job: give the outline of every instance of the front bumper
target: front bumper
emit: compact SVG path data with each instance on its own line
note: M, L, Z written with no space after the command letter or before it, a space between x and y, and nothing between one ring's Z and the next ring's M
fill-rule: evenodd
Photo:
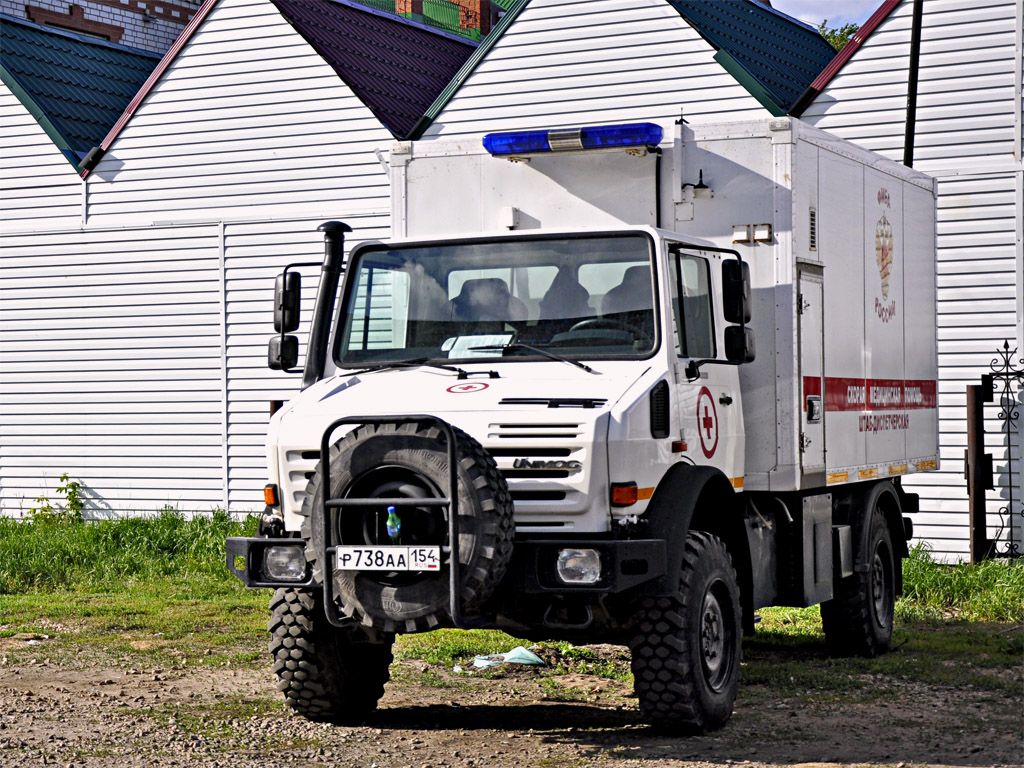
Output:
M503 588L530 594L617 594L662 576L667 572L667 543L662 540L563 540L529 540L516 542L513 557L503 582ZM308 566L302 580L274 580L265 573L264 556L266 549L272 546L305 546L301 540L291 538L285 539L232 537L227 540L227 563L229 570L247 586L253 588L277 588L310 589L318 587ZM557 577L556 564L559 551L566 548L585 548L598 550L601 562L601 578L594 584L567 584Z

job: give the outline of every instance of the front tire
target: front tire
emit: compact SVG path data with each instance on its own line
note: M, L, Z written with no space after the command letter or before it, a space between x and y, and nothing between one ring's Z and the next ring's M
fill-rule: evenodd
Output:
M894 555L890 533L883 514L876 503L867 522L869 526L866 572L858 572L840 581L836 586L834 598L821 605L822 622L827 644L832 653L843 656L856 655L872 658L886 652L890 647L894 622L894 608L896 596L896 569L898 562Z
M393 636L369 632L357 625L341 628L329 624L323 610L321 593L278 589L270 602L271 616L268 625L271 636L269 648L279 689L284 695L287 706L307 719L340 723L358 723L375 709L389 677Z
M657 727L701 734L722 727L731 716L737 692L740 671L741 639L740 599L735 569L724 543L713 535L696 531L689 534L686 542L678 597L645 598L633 620L635 633L630 643L635 687L642 716Z

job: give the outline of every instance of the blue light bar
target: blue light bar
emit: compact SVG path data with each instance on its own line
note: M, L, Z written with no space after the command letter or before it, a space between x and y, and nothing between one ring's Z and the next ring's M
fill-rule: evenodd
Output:
M584 127L571 129L536 130L486 134L483 139L484 146L492 156L518 156L554 152L620 149L655 147L662 141L663 127L652 123L634 123L617 125Z

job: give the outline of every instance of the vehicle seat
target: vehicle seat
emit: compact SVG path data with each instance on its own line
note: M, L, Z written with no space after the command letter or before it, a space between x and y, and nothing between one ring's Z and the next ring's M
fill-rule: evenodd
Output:
M522 301L510 294L507 283L499 278L470 279L464 283L459 295L452 302L452 317L457 320L470 322L487 321L522 321L527 319L528 313L526 306Z
M559 270L540 302L540 316L541 320L564 319L576 320L591 317L595 314L594 309L589 305L590 294L577 280L570 269L563 268Z
M624 273L621 283L607 292L603 298L601 304L601 314L605 316L651 310L653 305L650 268L645 265L637 265L628 268Z

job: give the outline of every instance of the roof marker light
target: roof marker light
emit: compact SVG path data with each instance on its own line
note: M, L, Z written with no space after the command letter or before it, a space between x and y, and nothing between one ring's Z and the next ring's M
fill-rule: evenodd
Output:
M617 125L593 126L570 129L535 130L486 134L483 139L484 146L491 155L500 157L517 156L554 152L600 150L633 149L655 147L662 141L663 131L661 126L651 123L634 123Z

